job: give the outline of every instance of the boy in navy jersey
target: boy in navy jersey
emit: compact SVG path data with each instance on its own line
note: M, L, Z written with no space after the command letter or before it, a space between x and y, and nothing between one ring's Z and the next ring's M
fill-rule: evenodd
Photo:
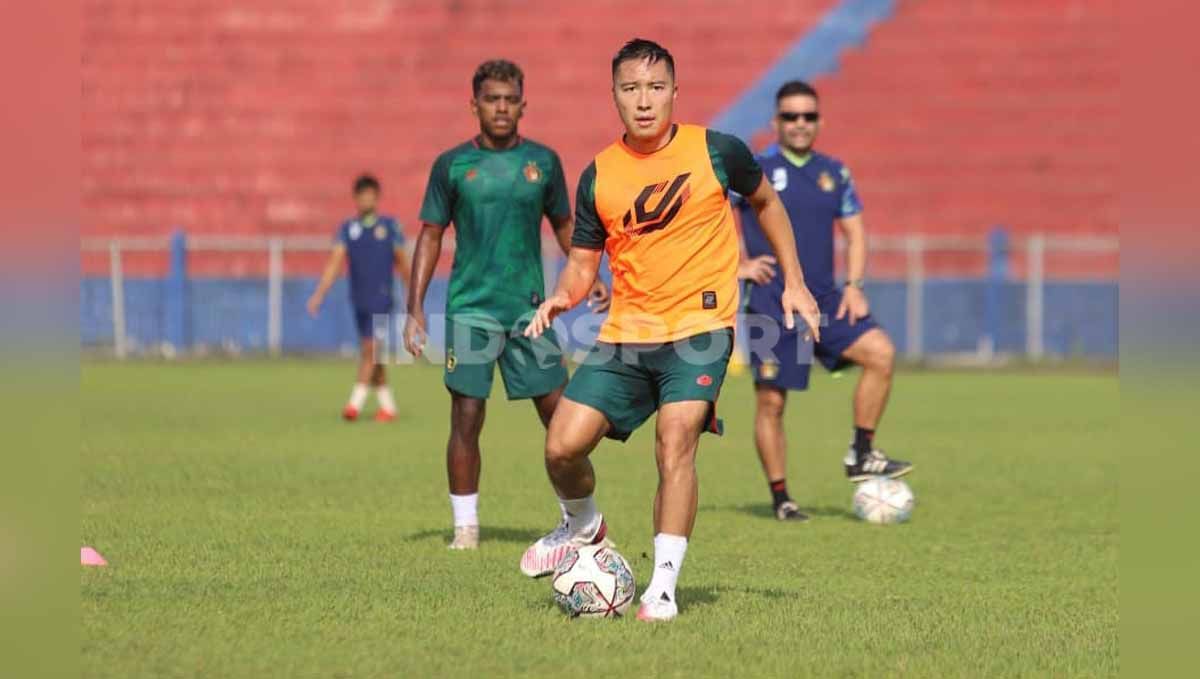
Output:
M787 493L785 479L786 445L782 419L788 390L806 390L813 356L831 371L852 363L863 368L853 401L854 437L844 460L845 475L854 483L879 475L895 478L910 472L912 464L889 459L873 445L874 432L882 415L891 389L895 349L889 337L872 319L863 287L866 253L862 207L848 168L836 159L812 150L820 122L817 92L807 83L792 80L778 89L776 112L771 124L778 136L777 150L758 159L789 214L807 285L817 300L824 318L819 340L814 343L799 324L792 332L783 327L778 299L783 284L769 271L772 251L752 210L743 202L739 208L748 260L741 269L747 280L743 301L755 324L767 318L767 334L779 340L765 343L751 332L751 359L756 385L755 439L761 463L770 485L777 518L784 520L806 520ZM842 230L847 242L847 283L839 290L834 279L834 224Z
M339 275L344 260L349 259L350 292L361 349L356 382L343 412L343 418L350 422L357 418L367 398L370 385L375 388L379 407L374 419L384 422L394 420L396 408L391 390L387 385L384 365L375 361L376 340L375 315L388 316L393 308L394 271L399 271L402 285L408 286L410 270L409 260L403 248L404 238L399 224L394 218L376 213L380 190L379 180L370 175L362 175L355 181L353 191L358 213L356 217L347 220L338 227L331 253L317 288L307 302L308 313L315 317L328 290ZM386 333L386 322L377 329Z

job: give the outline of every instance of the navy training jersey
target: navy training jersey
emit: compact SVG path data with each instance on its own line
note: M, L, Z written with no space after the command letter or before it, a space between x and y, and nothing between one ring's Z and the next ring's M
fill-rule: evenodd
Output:
M350 297L355 310L372 313L386 313L392 310L393 298L395 249L404 245L404 238L399 224L393 217L370 215L347 220L338 227L335 243L345 247L349 265Z
M773 185L788 213L793 229L796 245L806 284L812 294L818 298L837 289L834 277L834 220L862 213L862 207L849 171L839 160L813 151L799 164L777 152L757 157L766 177ZM775 255L751 207L743 198L737 202L748 256ZM783 291L783 277L777 276L764 286L747 281L750 299L744 300L754 311L777 316L781 314L780 298Z

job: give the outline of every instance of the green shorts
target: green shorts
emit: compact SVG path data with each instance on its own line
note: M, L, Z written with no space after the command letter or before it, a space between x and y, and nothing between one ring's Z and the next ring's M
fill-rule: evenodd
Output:
M562 386L568 380L562 352L552 328L535 341L521 335L525 324L520 324L514 333L457 323L448 318L446 324L446 353L444 380L446 387L452 391L472 398L487 399L490 395L493 381L495 364L499 364L507 396L511 400L530 398L545 395Z
M665 344L613 344L598 342L573 375L563 396L595 408L604 414L610 425L608 437L623 441L665 403L698 400L711 402L706 431L722 434L723 425L716 417L716 403L733 347L733 330L723 329L703 333Z

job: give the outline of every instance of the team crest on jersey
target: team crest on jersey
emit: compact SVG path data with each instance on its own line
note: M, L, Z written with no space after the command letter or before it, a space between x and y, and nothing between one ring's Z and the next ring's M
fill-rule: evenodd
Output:
M363 229L360 223L356 221L357 222L352 223L348 230L348 235L351 240L357 240L361 236Z
M523 170L524 175L527 181L531 183L536 183L541 177L541 172L535 161L530 160L525 166Z
M383 240L387 237L387 232L386 228L382 225L378 225L373 229L374 237L378 240Z
M766 361L759 366L759 378L763 380L773 380L779 375L779 364L772 361Z
M771 180L774 190L778 192L784 191L787 187L788 183L788 176L786 168L782 167L777 167L772 172Z
M474 180L478 175L478 171L474 168L469 168L465 174L465 180L470 181Z
M818 186L825 192L833 192L836 187L836 182L833 177L828 172L822 171L817 180Z
M457 364L457 360L454 354L453 349L447 349L446 358L446 363L445 363L447 372L453 372Z

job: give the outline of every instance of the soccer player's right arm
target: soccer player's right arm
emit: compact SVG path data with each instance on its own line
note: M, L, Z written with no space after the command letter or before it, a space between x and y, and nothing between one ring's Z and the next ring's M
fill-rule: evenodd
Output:
M413 254L411 283L408 287L407 308L408 319L404 335L405 346L414 356L419 356L424 345L425 333L425 322L423 305L427 290L440 256L443 235L451 220L454 193L449 177L449 158L443 154L435 162L431 170L420 214L422 226Z
M338 239L330 253L316 289L308 300L306 306L311 317L316 317L325 296L339 275L346 255L346 249L339 230Z

